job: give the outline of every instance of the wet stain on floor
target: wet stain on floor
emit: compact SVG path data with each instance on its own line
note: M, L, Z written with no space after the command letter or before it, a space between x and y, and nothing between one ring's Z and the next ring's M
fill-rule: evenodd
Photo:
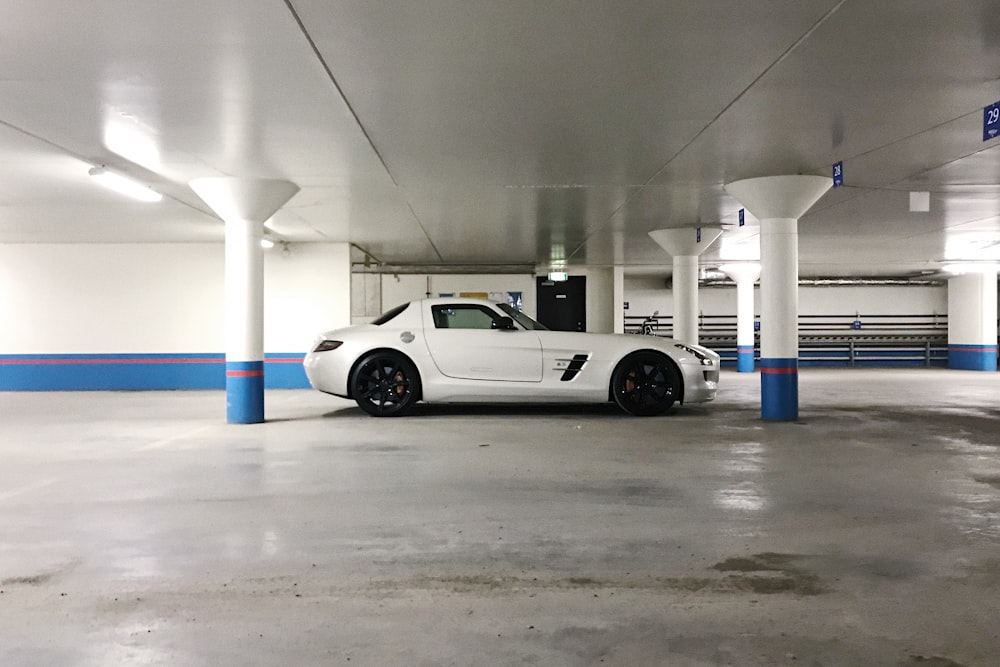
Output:
M0 581L0 585L5 586L27 585L34 586L39 586L47 583L52 580L56 573L42 573L37 575L17 577L8 578Z
M791 569L790 564L806 556L768 552L745 557L736 557L725 560L712 566L711 569L727 572L732 571L748 572L771 571L785 571Z
M930 657L919 655L911 655L909 661L905 665L919 666L924 667L967 667L962 663L957 662L945 657L935 656Z
M989 485L995 488L1000 489L1000 473L995 475L977 476L973 478L976 482Z
M814 596L829 592L817 575L786 566L782 567L759 563L751 557L727 560L710 568L726 573L722 576L686 576L678 577L636 576L626 573L619 577L538 577L481 575L422 577L408 581L387 581L373 582L366 588L384 593L392 591L397 593L407 590L446 590L452 593L519 593L532 590L636 590L694 592L721 594L789 594L803 596ZM782 562L785 556L771 553L774 561ZM766 562L768 554L761 554Z
M788 593L811 596L827 592L817 575L805 571L794 564L807 557L802 555L767 552L746 557L733 557L717 563L709 568L722 572L734 572L740 574L729 574L725 580L731 582L737 590L747 590L761 594Z

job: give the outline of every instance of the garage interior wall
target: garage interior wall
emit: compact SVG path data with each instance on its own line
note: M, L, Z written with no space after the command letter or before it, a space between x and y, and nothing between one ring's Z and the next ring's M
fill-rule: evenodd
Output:
M523 312L533 317L536 313L534 276L526 274L383 274L381 287L382 309L386 310L400 304L427 296L437 297L442 294L482 293L500 295L510 291L521 292L523 300Z
M223 243L187 244L0 244L0 390L216 388L224 387ZM536 315L534 274L351 275L347 244L291 244L285 253L280 246L265 252L265 354L267 387L307 387L299 362L317 333L371 318L352 313L352 291L363 290L373 310L370 317L392 305L438 293L521 291L526 314ZM800 287L800 313L821 315L946 314L947 286L862 286L850 287ZM591 331L613 331L613 269L581 268L572 274L588 276L588 326ZM630 314L672 313L672 296L661 278L625 275L624 291ZM735 314L735 288L701 288L700 308L705 315Z
M523 301L523 311L532 318L537 315L535 274L381 274L381 310L387 310L393 306L429 295L435 297L441 294L483 293L499 297L509 291L521 292ZM613 291L613 269L581 267L572 271L571 275L581 275L587 277L587 323L589 332L612 333L614 328ZM353 277L353 290L356 297L365 297L371 302L372 275L356 273ZM379 313L372 311L360 314L356 306L352 315L355 322L369 321Z
M0 244L0 390L224 388L224 247L223 243L184 244ZM269 387L308 387L299 362L318 332L350 324L349 249L346 244L292 244L284 254L280 246L265 252L265 378Z

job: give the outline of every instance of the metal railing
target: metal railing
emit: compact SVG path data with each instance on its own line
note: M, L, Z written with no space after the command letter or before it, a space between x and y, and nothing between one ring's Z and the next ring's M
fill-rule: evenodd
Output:
M799 315L799 361L801 365L824 366L947 366L947 315L856 315ZM701 315L699 319L699 342L722 355L723 365L734 365L736 361L736 316L721 316ZM672 316L659 316L652 317L654 335L670 336L672 332ZM625 332L639 333L642 323L652 316L628 315L625 319ZM759 331L755 336L755 357L759 358Z

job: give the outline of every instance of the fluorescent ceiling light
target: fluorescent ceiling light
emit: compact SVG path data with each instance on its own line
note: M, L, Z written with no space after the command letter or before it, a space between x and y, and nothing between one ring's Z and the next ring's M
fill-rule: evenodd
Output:
M99 184L118 193L146 202L159 202L163 196L142 184L129 178L110 171L103 167L94 167L87 172Z
M139 165L152 172L159 172L162 167L159 148L156 141L157 133L149 126L142 122L130 112L114 106L107 106L104 111L103 140L107 149L133 163ZM125 94L124 89L121 94Z
M260 244L263 249L269 249L274 247L274 241L266 238L261 238Z

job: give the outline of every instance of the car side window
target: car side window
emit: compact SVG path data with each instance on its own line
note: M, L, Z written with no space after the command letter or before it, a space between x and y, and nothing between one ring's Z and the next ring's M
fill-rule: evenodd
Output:
M494 320L499 316L491 311L480 306L469 304L457 304L453 305L444 305L432 306L432 314L435 328L464 329L492 329Z

